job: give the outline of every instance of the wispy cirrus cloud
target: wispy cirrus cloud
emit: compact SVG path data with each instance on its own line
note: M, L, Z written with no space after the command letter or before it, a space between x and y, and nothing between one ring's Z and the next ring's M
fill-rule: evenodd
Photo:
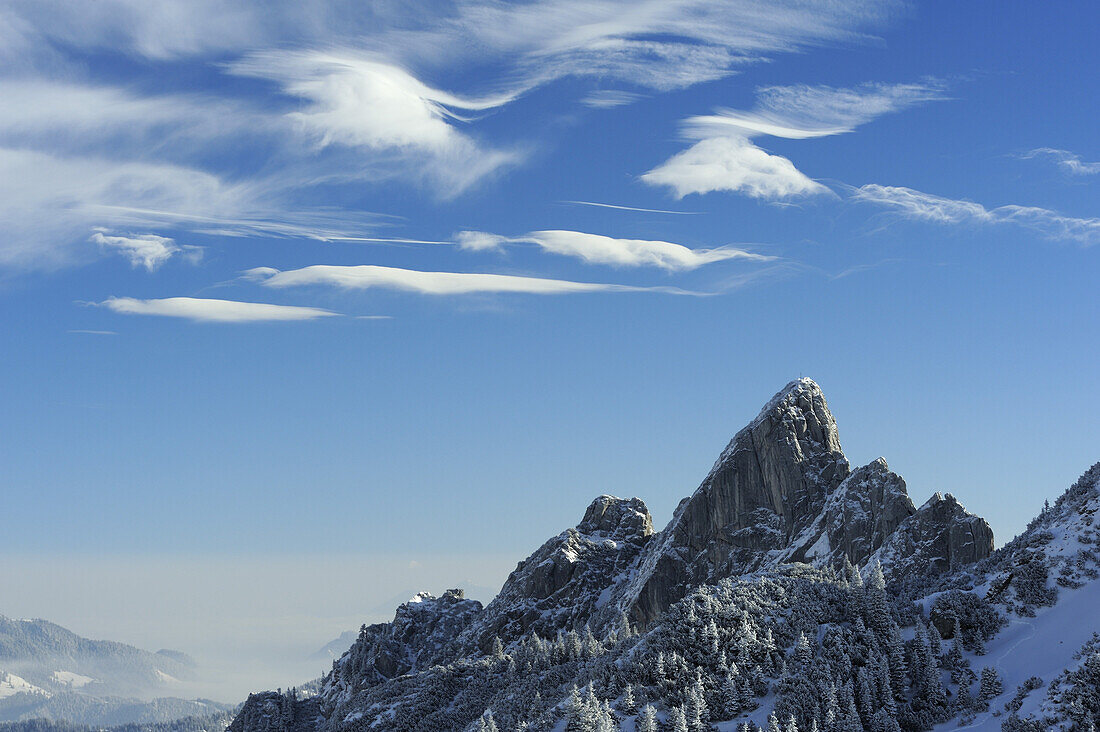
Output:
M91 240L105 250L112 250L128 258L134 267L142 267L151 272L155 271L174 256L179 255L186 261L196 263L202 259L203 247L177 244L174 239L153 234L133 234L124 236L107 234L103 232L97 232L92 235Z
M1014 224L1037 231L1050 239L1075 241L1087 245L1100 242L1100 218L1076 218L1048 209L1032 206L1006 205L992 208L970 201L947 198L903 187L869 184L853 190L851 200L883 206L901 217L943 224Z
M1084 162L1080 155L1066 150L1045 147L1034 149L1019 156L1024 159L1039 158L1051 159L1062 171L1074 175L1089 175L1100 174L1100 162Z
M10 0L0 12L0 34L9 72L0 74L0 173L8 181L20 155L36 155L47 164L35 171L18 207L0 202L0 221L11 233L0 246L0 263L6 266L54 266L79 260L93 228L146 227L165 237L176 236L172 229L238 236L372 236L356 206L339 204L317 228L309 204L322 186L346 192L395 180L421 182L447 199L524 161L531 143L490 137L479 119L564 76L615 84L615 91L581 91L586 103L604 106L631 102L634 94L666 91L721 77L782 53L796 53L822 44L860 43L897 13L901 3L846 0L823 4L776 0L763 12L756 0L550 0L540 3L450 0L428 12L419 4L361 3L350 0L273 0L260 6L249 0L107 0L76 4L55 0ZM272 82L211 83L208 94L171 92L173 75L158 73L164 63L188 64ZM126 88L98 81L86 57L104 50L142 58ZM76 190L72 181L88 181L89 191ZM152 172L157 168L169 173L160 183Z
M243 49L277 46L305 47L350 44L373 49L390 48L403 61L445 65L475 57L508 61L535 76L579 75L621 78L636 85L640 76L646 83L667 86L729 73L730 67L827 43L856 42L900 11L902 3L849 0L818 4L779 0L764 8L751 0L673 0L634 2L627 0L550 0L546 2L499 3L488 0L457 0L426 9L422 4L388 3L365 4L348 0L272 0L260 6L246 0L162 0L156 4L134 0L109 0L75 5L59 0L11 0L5 14L11 37L37 47L106 48L158 60L197 56L224 56Z
M525 276L482 273L434 272L373 265L314 265L298 269L285 271L265 267L252 269L245 273L246 277L267 287L278 288L305 286L325 286L348 290L385 289L435 296L450 296L474 294L516 294L555 295L589 293L661 292L671 294L697 294L677 288L665 287L644 287L604 283L593 283Z
M787 158L767 152L752 142L753 137L768 136L800 140L847 133L880 116L944 97L946 85L936 79L917 84L864 84L850 88L802 85L766 87L758 90L756 108L746 112L722 109L713 114L688 118L683 124L683 135L696 143L641 176L642 182L670 188L676 197L720 191L737 192L758 199L777 200L829 193L829 189L805 175Z
M687 271L715 262L733 260L760 262L772 261L774 257L757 254L735 246L725 246L706 249L694 249L668 241L617 238L577 231L559 230L533 231L520 237L505 237L484 232L470 231L460 232L454 236L459 247L471 251L497 250L508 244L525 243L535 244L548 253L574 257L590 264L603 264L624 267L656 267L670 271Z
M803 85L765 87L757 90L757 104L752 111L721 109L710 115L692 117L684 122L689 137L707 137L732 130L747 136L765 135L790 139L806 139L848 133L880 116L901 111L921 104L946 99L947 83L936 79L929 79L923 82L903 84L865 83L849 88Z
M138 299L127 297L112 297L98 304L116 313L130 315L147 315L181 318L199 322L237 323L280 321L302 321L335 316L340 314L319 308L187 297L175 297L159 299Z

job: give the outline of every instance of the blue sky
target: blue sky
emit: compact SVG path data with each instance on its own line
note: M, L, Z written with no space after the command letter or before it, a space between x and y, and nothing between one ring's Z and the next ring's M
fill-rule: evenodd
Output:
M419 581L445 583L468 556L466 579L490 586L543 539L576 522L590 499L603 492L644 497L662 525L730 438L780 386L802 374L819 380L839 421L843 447L856 465L884 455L918 501L946 490L989 519L1002 542L1095 460L1100 166L1095 4L794 2L305 3L301 2L0 2L0 386L5 554L66 565L93 557L228 562L241 557L283 557L290 567L366 560L410 570L379 585L378 600ZM26 579L16 613L61 617ZM240 613L282 612L246 603Z

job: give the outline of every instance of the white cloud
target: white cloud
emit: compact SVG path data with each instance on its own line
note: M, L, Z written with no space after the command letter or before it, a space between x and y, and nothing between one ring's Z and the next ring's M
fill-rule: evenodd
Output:
M507 244L517 240L481 231L461 231L454 235L455 243L462 249L468 251L495 251L500 250Z
M361 289L380 288L438 296L495 293L518 293L546 295L605 292L664 292L674 294L693 294L676 288L658 287L639 287L615 284L592 283L500 274L441 272L430 272L372 265L345 266L331 265L314 265L295 270L279 271L268 268L258 268L245 273L246 277L261 281L264 286L277 288L312 285L327 286L345 289Z
M181 254L189 262L196 263L201 259L203 251L201 247L178 245L174 239L153 234L140 234L124 236L109 235L101 232L95 232L90 239L104 249L113 250L127 257L135 268L140 266L151 272L156 270L176 254Z
M599 109L610 108L628 105L643 97L640 94L621 90L594 90L582 99L580 102L586 106Z
M990 209L971 201L951 199L914 190L909 188L869 184L856 189L852 194L853 200L875 204L886 207L906 218L945 224L960 224L965 223L994 224L1011 223L1037 231L1051 239L1076 241L1086 245L1100 242L1100 218L1075 218L1041 207L1006 205Z
M462 231L455 234L455 240L460 248L470 251L497 251L509 244L533 243L546 252L578 258L589 264L604 264L629 267L653 266L672 271L692 270L709 263L737 259L761 262L775 259L732 246L726 246L709 249L692 249L679 244L657 240L623 239L576 231L560 230L534 231L519 237L507 237L479 231Z
M642 266L653 266L672 271L692 270L709 263L735 259L761 262L774 259L731 246L708 249L692 249L679 244L663 241L612 238L606 236L574 231L550 230L533 232L527 236L547 252L576 257L588 263L635 267Z
M761 135L800 140L846 133L879 116L943 97L944 84L931 80L920 84L864 84L850 89L803 85L760 88L756 106L753 111L720 110L711 115L690 117L683 124L684 137L698 142L640 177L647 184L670 187L677 197L719 191L737 192L756 198L773 200L827 193L829 189L806 176L788 158L768 153L750 141Z
M672 189L678 199L693 193L700 194L716 191L738 192L760 199L781 199L829 192L826 187L814 181L797 169L789 159L769 153L758 147L745 137L732 135L704 139L641 176L641 180L651 185L666 186Z
M1040 157L1052 158L1061 170L1074 175L1087 175L1100 174L1100 162L1084 162L1079 155L1066 150L1045 147L1034 149L1020 156L1026 159Z
M149 315L184 318L195 321L233 323L271 321L301 321L339 315L335 312L317 308L185 297L178 297L145 300L126 297L112 297L99 304L117 313L132 315Z
M0 247L0 266L54 266L79 259L79 247L94 227L168 227L217 235L310 236L320 239L362 235L365 215L337 207L326 214L295 211L304 191L323 185L347 188L396 178L425 180L446 198L523 160L521 147L486 138L474 118L505 106L525 92L566 76L596 77L621 89L591 93L586 103L603 105L627 102L639 87L666 91L733 73L741 66L825 43L856 42L893 15L899 3L849 0L818 4L778 0L763 12L755 0L552 0L536 3L459 0L429 13L419 4L355 2L351 0L276 0L258 5L250 0L105 0L76 4L62 0L9 0L0 12L0 59L18 62L18 76L0 82L0 198L24 178L13 169L29 170L29 185L0 203L0 222L7 230ZM224 62L219 68L274 81L278 90L255 84L221 85L220 94L150 94L147 89L164 87L158 64L182 59ZM102 50L147 58L126 88L74 81L89 78L86 53ZM476 93L450 93L424 79L482 79L487 86ZM42 168L23 164L38 155Z
M425 169L448 194L455 194L503 166L518 161L518 154L484 147L454 127L465 119L454 110L473 112L488 110L513 101L518 91L480 99L467 99L430 87L404 69L379 59L347 52L293 52L271 51L252 55L231 67L236 73L270 79L281 84L285 93L304 100L307 106L286 115L319 149L335 145L364 149L379 154L397 154L402 170Z

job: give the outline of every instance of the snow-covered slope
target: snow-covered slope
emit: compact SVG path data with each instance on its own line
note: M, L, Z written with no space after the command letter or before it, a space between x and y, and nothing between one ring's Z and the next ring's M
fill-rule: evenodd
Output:
M229 709L224 705L203 701L186 700L168 696L180 687L181 681L195 676L194 662L184 654L173 651L148 652L122 643L86 639L62 627L44 620L15 620L0 616L0 722L45 718L81 724L119 724L135 722L164 722L190 716L203 716Z
M19 694L23 694L40 695L45 697L49 697L49 692L37 687L20 677L10 673L0 671L0 699L4 699Z

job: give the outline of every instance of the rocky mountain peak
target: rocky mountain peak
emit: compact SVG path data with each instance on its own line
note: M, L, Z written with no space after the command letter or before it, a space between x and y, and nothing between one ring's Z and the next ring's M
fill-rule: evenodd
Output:
M652 519L644 502L638 498L623 499L608 495L601 495L590 504L582 520L576 527L578 532L588 535L600 535L611 538L646 537L654 533Z
M696 492L678 506L671 522L647 551L636 579L625 590L619 604L639 622L648 623L670 604L681 598L692 586L759 569L769 551L780 551L817 519L828 495L849 475L849 465L841 449L836 423L819 386L812 379L805 378L791 382L769 401L754 420L734 436Z

